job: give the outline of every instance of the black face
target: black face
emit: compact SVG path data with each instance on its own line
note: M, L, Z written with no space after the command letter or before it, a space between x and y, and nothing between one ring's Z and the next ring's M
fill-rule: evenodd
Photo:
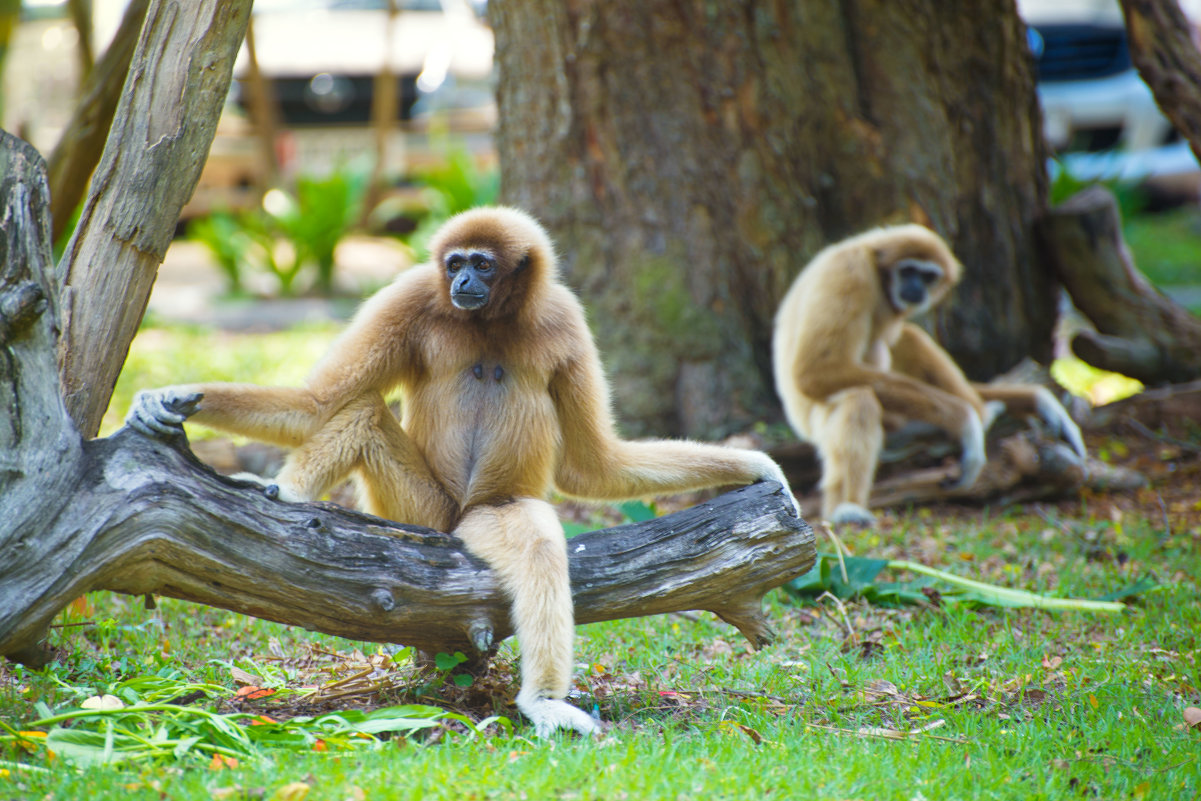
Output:
M451 303L457 308L470 311L483 308L490 300L491 286L496 277L496 261L490 252L479 250L469 251L449 251L443 259L449 282Z
M897 303L912 307L920 307L928 302L930 287L943 278L944 272L941 267L931 262L914 260L905 260L898 263L894 271L895 281L894 296Z

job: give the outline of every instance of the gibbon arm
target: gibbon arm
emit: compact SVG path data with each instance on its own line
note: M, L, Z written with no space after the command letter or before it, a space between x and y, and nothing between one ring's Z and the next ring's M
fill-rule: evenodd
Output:
M893 370L916 379L921 382L938 388L971 404L983 420L987 416L983 399L952 359L927 332L915 324L907 322L902 325L900 336L890 350Z
M412 348L408 346L411 316L406 307L418 295L413 280L406 276L367 301L351 323L312 372L304 387L294 388L232 383L205 383L174 386L142 391L136 397L126 422L146 433L169 434L188 419L220 430L287 447L295 447L308 440L349 403L374 392L381 395L405 378L404 369L416 369ZM193 413L180 412L182 401L195 394L201 395Z
M558 413L563 439L555 479L556 487L565 494L599 501L651 496L729 484L744 484L762 480L778 481L788 491L788 484L780 468L762 452L687 441L661 440L629 441L618 438L609 407L608 390L591 337L583 339L577 353L553 376L550 391Z

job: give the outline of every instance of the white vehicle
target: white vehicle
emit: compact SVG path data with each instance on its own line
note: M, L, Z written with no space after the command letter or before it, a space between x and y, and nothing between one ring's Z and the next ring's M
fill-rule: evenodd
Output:
M1201 169L1188 144L1161 113L1151 93L1132 64L1120 7L1114 0L1019 0L1019 11L1027 24L1029 44L1037 64L1038 90L1043 110L1045 138L1061 163L1074 176L1083 180L1120 180L1146 183L1167 193L1196 196L1201 183Z

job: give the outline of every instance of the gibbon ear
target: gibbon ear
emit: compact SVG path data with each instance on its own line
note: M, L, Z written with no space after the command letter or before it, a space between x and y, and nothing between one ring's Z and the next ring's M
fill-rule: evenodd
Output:
M517 265L514 271L514 274L520 273L530 266L531 260L531 255L528 250L523 256Z

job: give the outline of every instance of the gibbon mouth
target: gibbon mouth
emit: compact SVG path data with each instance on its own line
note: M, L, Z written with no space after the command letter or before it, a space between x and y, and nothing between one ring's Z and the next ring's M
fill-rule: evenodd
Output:
M464 310L476 310L482 307L487 302L487 294L481 294L461 292L451 294L452 304L457 308Z

